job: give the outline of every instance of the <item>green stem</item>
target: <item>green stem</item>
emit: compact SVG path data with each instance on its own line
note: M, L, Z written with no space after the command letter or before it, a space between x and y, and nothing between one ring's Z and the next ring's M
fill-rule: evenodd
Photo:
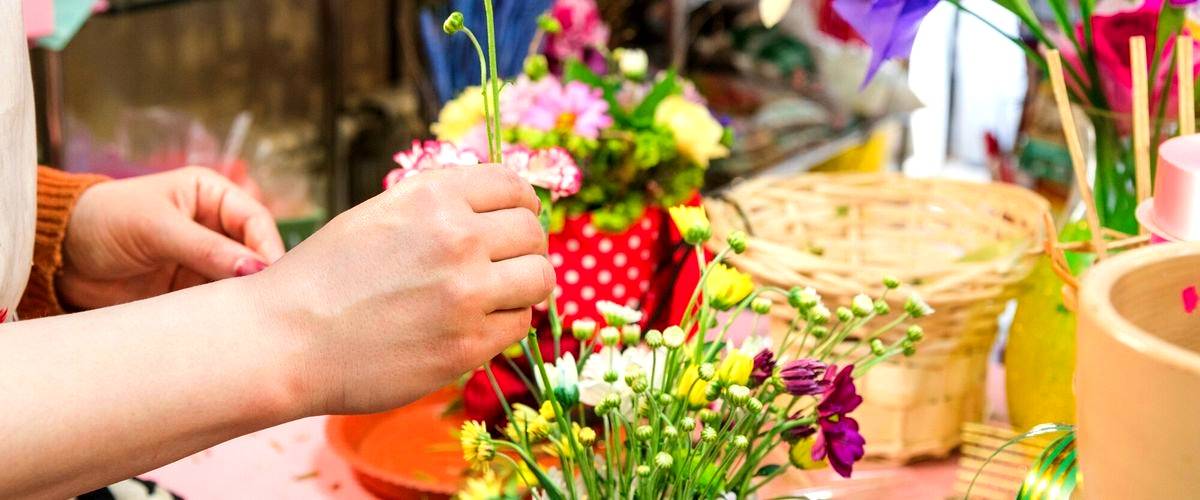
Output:
M496 135L492 149L493 162L499 163L503 161L499 134L501 129L501 123L499 110L500 78L498 67L493 5L492 0L483 0L486 14L488 46L488 56L491 76L492 104L493 113L491 117L496 131Z

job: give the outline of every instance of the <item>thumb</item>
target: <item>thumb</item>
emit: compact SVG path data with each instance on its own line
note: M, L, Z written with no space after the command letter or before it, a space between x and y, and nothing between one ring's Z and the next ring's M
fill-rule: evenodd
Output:
M160 233L161 239L162 257L194 272L210 280L216 280L253 274L267 267L267 263L257 253L227 237L193 221L185 219L167 225L164 231Z

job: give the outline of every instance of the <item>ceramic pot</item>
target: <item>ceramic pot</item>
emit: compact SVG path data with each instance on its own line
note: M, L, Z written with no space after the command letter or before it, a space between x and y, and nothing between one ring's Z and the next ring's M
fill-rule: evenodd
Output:
M1076 382L1079 457L1085 496L1089 499L1157 499L1196 498L1200 483L1200 425L1195 424L1200 405L1200 309L1196 308L1196 293L1200 286L1200 243L1157 245L1123 254L1098 265L1087 274L1081 287Z

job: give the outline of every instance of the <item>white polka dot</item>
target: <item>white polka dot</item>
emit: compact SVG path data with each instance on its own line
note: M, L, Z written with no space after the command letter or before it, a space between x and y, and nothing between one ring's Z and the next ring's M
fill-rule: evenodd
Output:
M647 261L649 261L651 257L651 252L648 250L643 250L640 254L641 259Z
M558 267L562 266L564 261L563 256L558 253L553 253L550 257L550 261L553 266Z
M581 289L580 294L581 298L585 300L591 300L595 298L596 293L594 287L586 286Z
M578 272L574 270L568 270L564 275L564 281L568 284L573 285L579 283L580 276Z
M554 290L553 294L555 297L559 297L563 294L563 290L561 286L556 286Z
M636 249L640 246L641 242L641 238L635 235L628 238L628 244L630 249Z
M637 279L640 273L638 269L634 267L629 267L626 274L628 279L633 280Z
M632 308L635 309L639 308L640 303L637 299L633 298L630 298L626 303L626 307Z
M592 224L588 223L583 227L582 234L586 237L590 238L596 236L597 232L596 228Z
M566 243L566 247L568 251L573 252L577 252L580 248L580 241L573 239L569 239Z
M607 238L603 238L598 244L598 248L601 252L606 253L612 250L613 244L611 240Z
M624 285L618 284L613 287L612 291L614 296L618 299L624 297L626 293L626 289Z
M627 264L628 260L627 256L623 253L616 253L613 258L613 264L619 267L623 267Z
M584 269L593 269L596 265L596 258L591 255L586 255L581 259L581 263Z
M598 272L597 279L600 284L609 284L612 280L612 273L606 270Z
M643 293L649 290L650 286L649 281L642 281L639 285L639 287Z
M565 303L563 314L568 315L574 315L578 313L579 307L574 301Z
M642 220L641 227L646 230L652 229L651 228L652 223L650 219L650 218L647 217Z

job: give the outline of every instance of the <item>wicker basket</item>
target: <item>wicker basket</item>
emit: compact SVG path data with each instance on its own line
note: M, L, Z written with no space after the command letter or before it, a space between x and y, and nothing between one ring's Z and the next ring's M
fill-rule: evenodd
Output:
M901 461L947 454L959 444L962 423L983 418L987 359L997 328L997 319L1020 281L1028 275L1040 250L1043 214L1049 205L1035 193L1013 186L938 180L914 180L894 174L812 174L780 178L761 178L743 183L705 202L717 237L723 239L731 230L744 229L750 236L749 251L729 259L733 265L753 275L760 284L784 287L811 286L821 293L830 307L848 304L855 293L881 294L883 276L894 276L905 284L889 297L896 309L911 290L919 292L937 313L920 321L927 334L914 357L899 357L874 369L859 385L866 402L854 413L863 429L871 456ZM781 304L772 316L772 332L780 336L793 312Z

